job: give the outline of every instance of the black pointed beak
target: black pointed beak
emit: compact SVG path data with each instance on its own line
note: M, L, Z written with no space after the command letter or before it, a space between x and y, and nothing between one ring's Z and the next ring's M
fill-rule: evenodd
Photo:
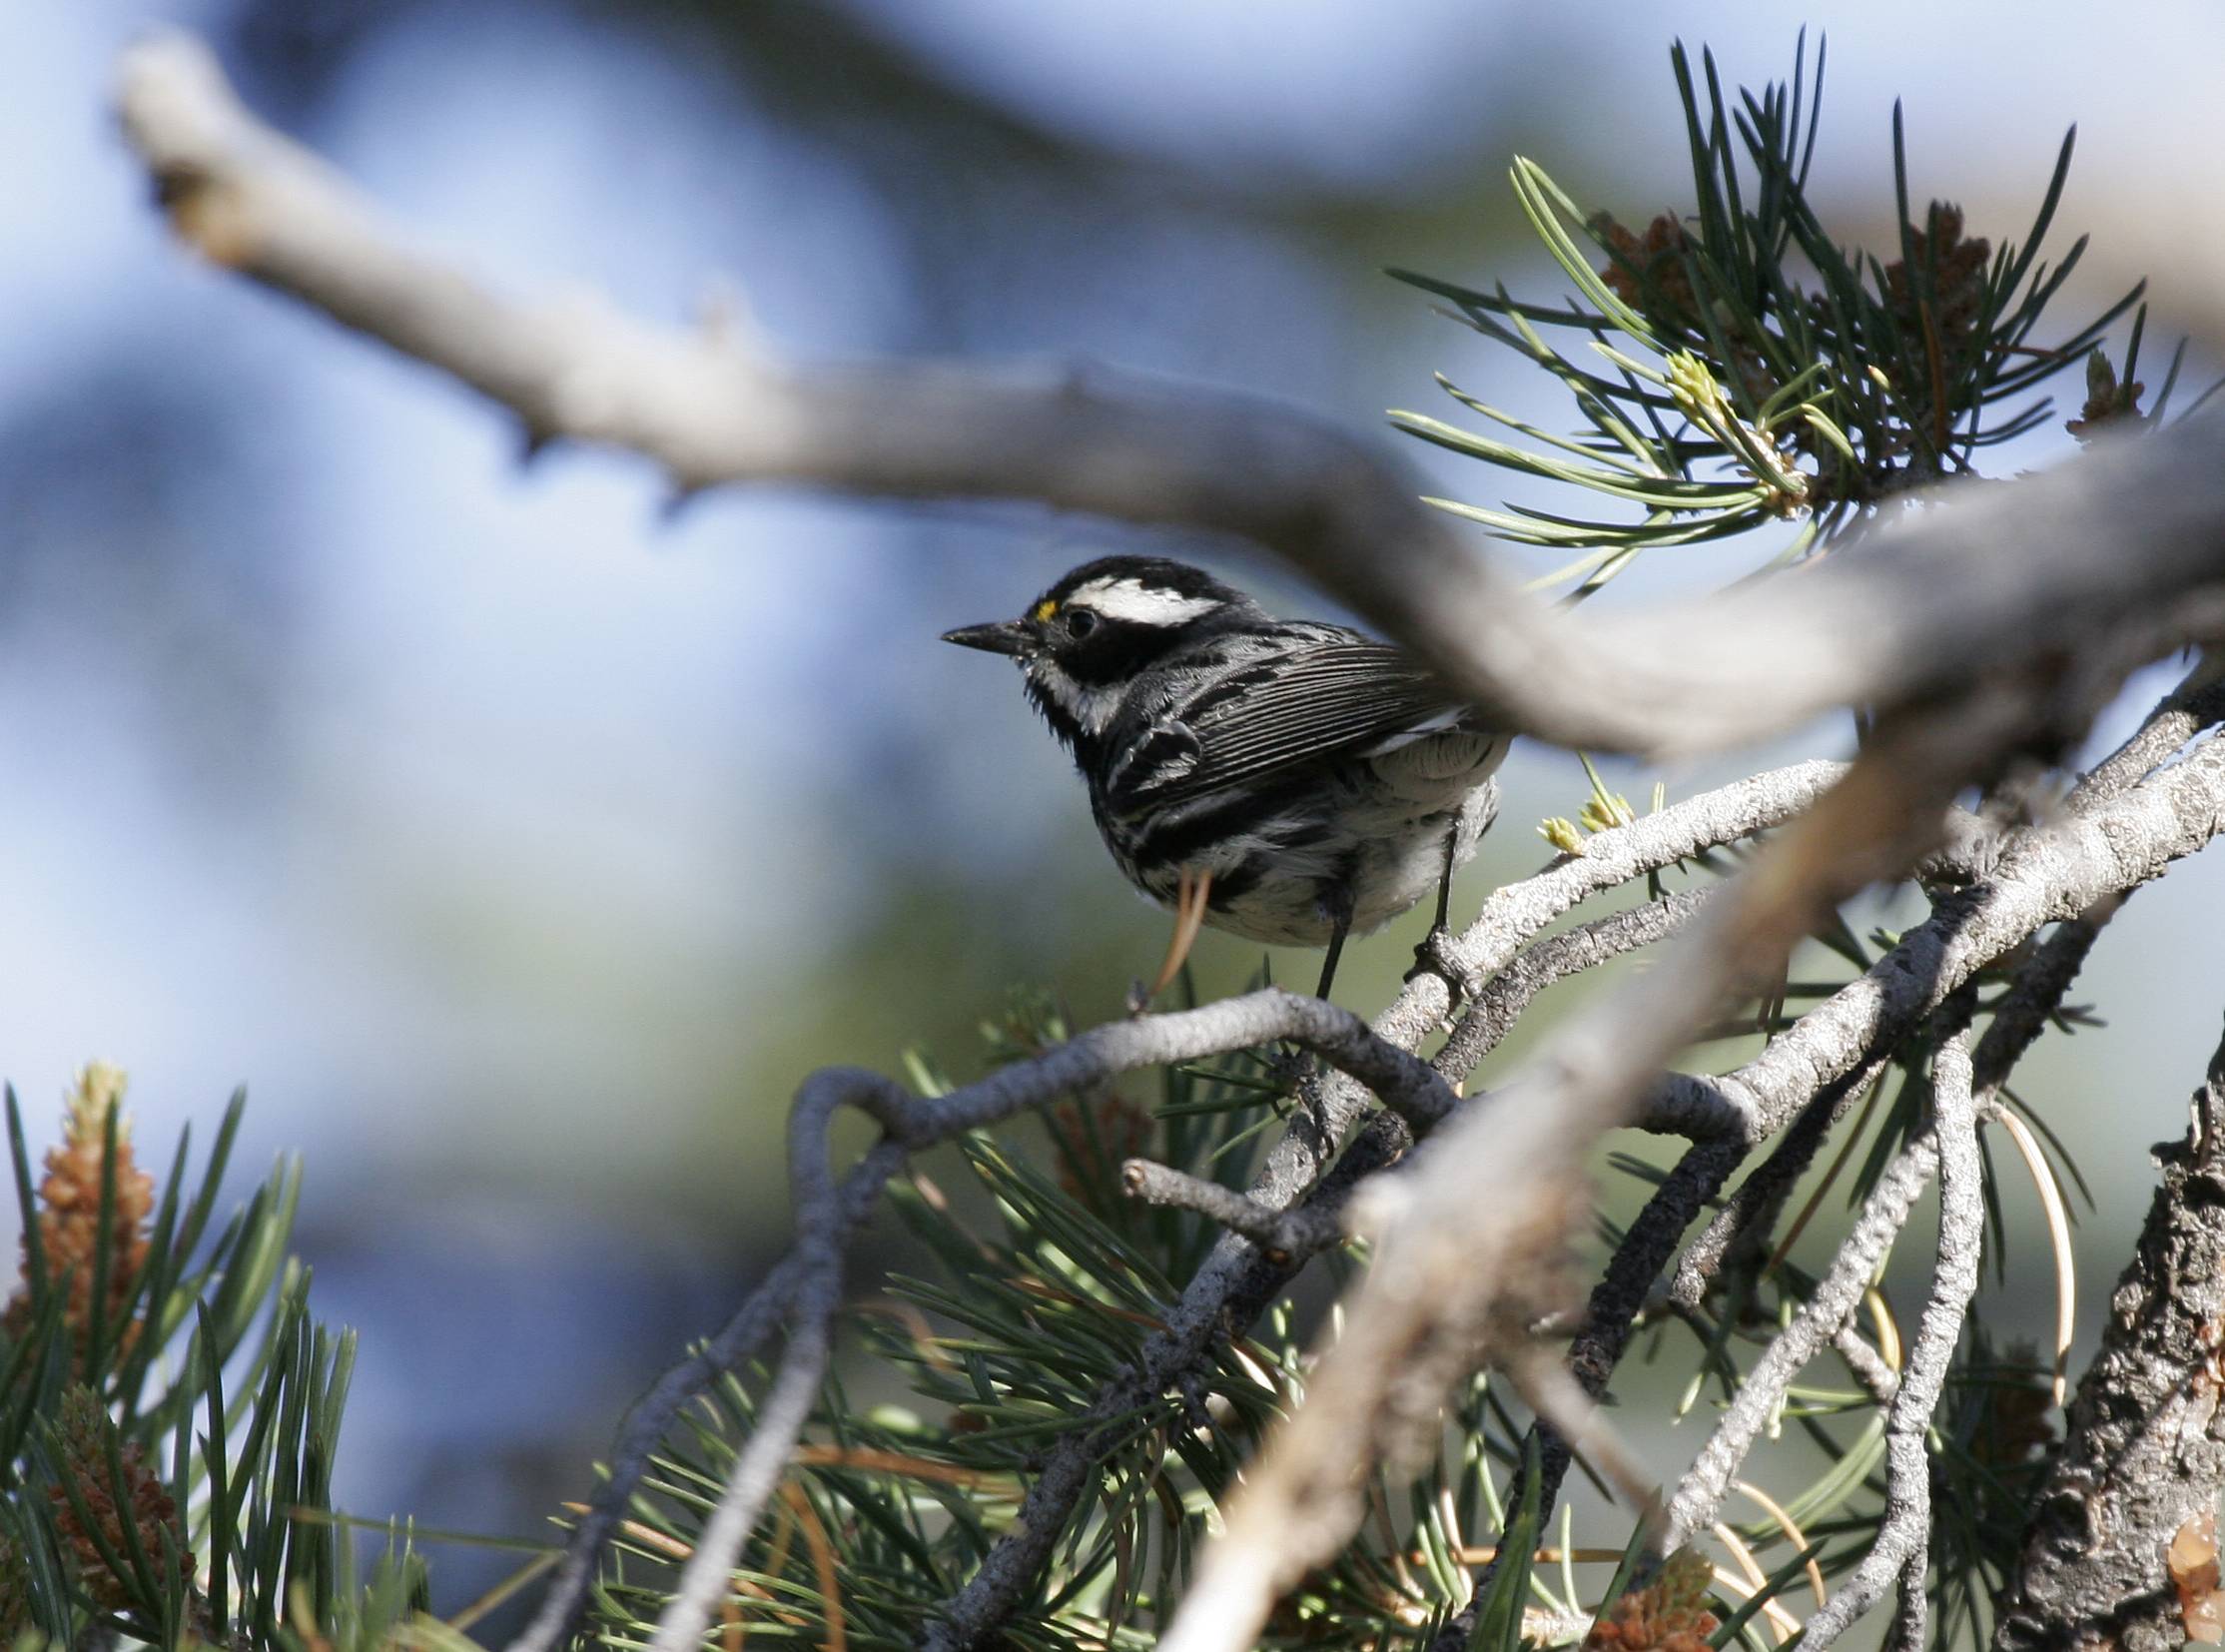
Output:
M1029 627L1024 622L1015 620L985 623L954 629L943 634L943 640L965 647L1017 657L1029 651L1034 643Z

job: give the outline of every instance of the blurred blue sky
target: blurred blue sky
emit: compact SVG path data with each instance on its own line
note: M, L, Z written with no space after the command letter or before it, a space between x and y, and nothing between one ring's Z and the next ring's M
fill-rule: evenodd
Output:
M1556 425L1566 413L1379 267L1553 289L1503 186L1517 149L1633 223L1690 197L1665 52L1672 34L1714 44L1734 82L1785 74L1799 22L1830 30L1832 73L1817 177L1850 240L1889 227L1888 109L1906 99L1918 191L1959 198L1979 233L2019 233L2064 125L2082 123L2063 227L2138 180L2211 178L2220 21L2211 6L1496 6L1457 0L1044 6L1031 0L851 0L850 4L202 3L0 7L0 1065L40 1118L89 1055L122 1062L151 1145L249 1082L255 1153L304 1147L325 1310L368 1331L344 1493L375 1512L415 1498L435 1520L523 1519L515 1490L437 1463L549 1451L560 1483L633 1383L726 1300L778 1228L776 1146L786 1090L818 1061L877 1062L930 1035L954 1067L1007 980L1051 974L1090 1015L1153 961L1161 929L1103 865L1076 788L1005 674L934 640L950 624L1006 613L1098 542L1089 525L1006 511L903 511L788 495L718 494L663 520L657 478L638 462L562 451L521 469L516 430L443 381L179 256L109 125L105 90L118 48L151 20L207 29L252 101L362 181L411 233L521 295L592 287L650 318L681 320L735 291L773 340L809 357L935 350L1107 360L1274 392L1364 427L1390 405L1441 413L1433 369ZM2204 864L2127 909L2093 973L2113 1018L2033 1079L2102 1187L2135 1188L2216 1036L2220 873ZM1581 800L1568 759L1525 754L1469 895L1544 858L1530 824ZM1643 564L1615 601L1723 580L1757 559L1740 546ZM2060 302L2067 317L2113 297L2138 255L2103 246ZM1409 443L1442 492L1495 502L1503 478ZM1385 938L1345 980L1363 1005L1404 967L1405 945ZM1255 958L1208 936L1207 984L1232 988ZM1321 605L1267 569L1234 568L1291 610ZM502 1405L446 1404L428 1442L426 1400L482 1387ZM1836 726L1748 761L1840 750ZM607 1314L584 1342L571 1285ZM2057 429L2015 455L2036 463L2068 447ZM2121 1205L2096 1225L2114 1244L2137 1218ZM1680 791L1746 764L1666 777Z

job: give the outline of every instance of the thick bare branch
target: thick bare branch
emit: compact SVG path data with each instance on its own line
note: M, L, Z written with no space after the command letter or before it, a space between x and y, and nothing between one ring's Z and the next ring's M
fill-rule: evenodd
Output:
M2225 1325L2225 1044L2221 1044L2193 1101L2186 1140L2157 1148L2163 1174L2132 1259L2118 1281L2097 1353L2069 1410L2067 1434L2027 1529L2021 1556L2002 1598L1993 1641L1995 1652L2026 1652L2105 1644L2140 1652L2178 1647L2193 1638L2169 1569L2172 1541L2191 1522L2211 1513L2225 1481L2225 1359L2219 1329Z
M1489 982L1515 961L1523 946L1582 901L1703 853L1785 824L1809 807L1848 771L1844 763L1813 760L1756 775L1588 837L1580 854L1564 855L1533 876L1490 893L1474 921L1443 949L1445 963L1465 977L1482 1021L1438 1067L1449 1077L1464 1077L1462 1052L1485 1053L1496 998ZM1454 995L1444 978L1427 972L1415 976L1372 1026L1378 1036L1401 1049L1417 1048L1455 1006ZM1649 1117L1644 1127L1693 1136L1749 1133L1741 1101L1685 1090L1666 1099L1674 1120ZM1354 1104L1351 1088L1331 1082L1320 1090L1321 1103L1347 1114ZM1499 991L1520 998L1526 989L1519 983Z
M451 375L516 413L535 442L560 437L629 448L657 460L683 490L729 481L783 481L879 495L1023 499L1112 518L1238 536L1282 556L1430 661L1507 727L1565 743L1674 756L1747 743L1844 704L1912 704L1966 688L1986 672L2049 647L2070 648L2134 615L2152 623L2184 595L2225 582L2225 419L2194 417L2160 434L2106 446L2048 473L1917 513L1796 580L1759 581L1705 601L1642 613L1551 613L1514 586L1419 499L1415 473L1333 425L1258 399L1095 373L1004 374L932 362L807 369L779 363L751 343L655 328L588 301L540 308L507 301L408 246L345 180L245 110L200 42L173 33L144 40L125 57L117 96L122 120L182 235L206 256ZM2157 629L2156 645L2206 634L2221 618L2214 608Z
M2183 681L2152 710L2130 738L2082 778L2067 800L2069 808L2089 811L2112 800L2168 760L2201 731L2225 719L2225 649L2206 649Z
M1898 1389L1899 1374L1851 1322L1843 1325L1833 1337L1834 1346L1857 1380L1880 1405L1889 1404Z
M838 1283L828 1281L824 1309L800 1314L772 1385L754 1414L754 1432L738 1453L721 1496L701 1528L683 1574L660 1618L649 1652L691 1652L702 1644L704 1632L732 1591L732 1575L751 1531L786 1471L797 1437L815 1405L831 1352L831 1322L839 1294Z

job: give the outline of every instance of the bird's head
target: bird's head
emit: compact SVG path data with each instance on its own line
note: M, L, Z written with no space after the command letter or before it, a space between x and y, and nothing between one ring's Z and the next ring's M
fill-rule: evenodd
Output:
M1013 657L1022 669L1030 697L1066 744L1101 735L1117 712L1122 696L1137 677L1174 651L1216 630L1260 621L1265 615L1249 597L1192 566L1162 558L1115 556L1090 562L1067 573L1016 619L967 626L944 633L947 642Z

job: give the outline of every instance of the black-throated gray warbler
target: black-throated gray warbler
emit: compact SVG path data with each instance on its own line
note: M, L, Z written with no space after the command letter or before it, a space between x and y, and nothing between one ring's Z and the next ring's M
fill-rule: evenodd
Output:
M1437 890L1436 930L1444 927L1452 873L1469 859L1497 809L1495 773L1509 744L1397 648L1336 625L1273 619L1253 599L1189 565L1158 558L1113 555L1071 570L1018 618L950 630L944 640L1016 658L1030 699L1075 758L1103 838L1128 881L1176 913L1175 935L1153 993L1173 977L1201 922L1263 944L1327 947L1318 994L1327 995L1346 934L1373 930Z

